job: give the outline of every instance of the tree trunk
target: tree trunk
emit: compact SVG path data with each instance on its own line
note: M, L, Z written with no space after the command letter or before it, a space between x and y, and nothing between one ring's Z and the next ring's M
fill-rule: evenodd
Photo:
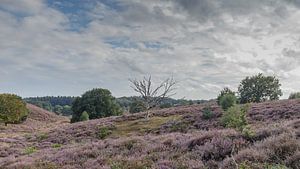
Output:
M7 126L7 123L5 121L5 126Z

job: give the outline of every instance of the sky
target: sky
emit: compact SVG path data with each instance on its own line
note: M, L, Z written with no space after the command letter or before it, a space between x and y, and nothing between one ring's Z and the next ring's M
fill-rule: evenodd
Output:
M0 93L14 93L24 97L33 96L58 95L77 96L93 88L105 88L110 90L115 97L137 95L130 87L129 79L152 75L153 80L157 83L171 76L178 82L175 98L198 99L208 99L215 98L220 90L226 86L236 91L241 80L246 77L261 73L278 77L282 85L283 98L287 98L291 92L300 91L300 0L150 0L0 0Z

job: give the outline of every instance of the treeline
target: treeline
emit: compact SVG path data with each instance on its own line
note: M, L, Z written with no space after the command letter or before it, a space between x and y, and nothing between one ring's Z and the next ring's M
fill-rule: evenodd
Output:
M70 96L46 96L44 97L34 97L24 98L24 102L25 100L26 102L37 106L49 111L54 112L57 114L66 116L70 116L73 114L72 109L72 104L76 97Z
M72 104L76 98L77 97L71 96L46 96L44 97L32 97L24 98L24 101L31 104L35 105L49 111L54 112L57 114L65 116L71 116L73 113L72 108ZM136 106L139 101L141 101L141 98L137 96L132 96L130 97L124 97L116 98L116 103L120 106L122 110L126 112L135 113L139 111L143 111L143 109L137 109ZM178 106L197 104L200 104L208 101L204 100L192 100L180 99L164 98L159 106L159 108L166 108Z

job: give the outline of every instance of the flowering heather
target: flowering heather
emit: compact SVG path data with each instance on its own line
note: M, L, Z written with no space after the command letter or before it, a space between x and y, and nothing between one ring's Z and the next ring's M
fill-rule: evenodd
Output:
M24 124L4 126L0 128L0 168L6 169L23 168L46 168L79 169L83 168L94 169L194 169L216 168L233 169L237 167L264 169L262 168L283 166L293 169L300 169L300 135L299 131L300 125L300 100L287 100L254 104L246 115L254 134L252 138L247 138L239 131L222 127L220 123L220 118L223 112L216 104L209 105L214 115L211 119L202 119L202 109L208 105L194 105L157 110L153 110L153 115L148 121L144 120L144 113L139 114L118 116L70 124L66 119L31 105L27 105L31 111L28 120ZM105 128L105 137L99 137L103 132Z

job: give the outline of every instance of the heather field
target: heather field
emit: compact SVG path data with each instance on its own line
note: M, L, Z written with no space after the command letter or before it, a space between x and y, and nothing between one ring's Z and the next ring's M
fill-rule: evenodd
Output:
M82 168L95 169L192 169L236 169L283 169L287 168L294 169L300 169L300 100L285 100L252 104L246 116L252 131L251 136L235 129L225 128L221 125L220 119L223 112L217 104L213 103L201 104L157 110L153 110L149 120L144 119L145 113L110 117L71 124L67 118L59 116L32 105L27 105L30 111L28 119L22 124L12 124L0 127L0 169L7 169L41 169L78 169ZM209 119L203 119L203 110L208 104L212 107L213 117Z

